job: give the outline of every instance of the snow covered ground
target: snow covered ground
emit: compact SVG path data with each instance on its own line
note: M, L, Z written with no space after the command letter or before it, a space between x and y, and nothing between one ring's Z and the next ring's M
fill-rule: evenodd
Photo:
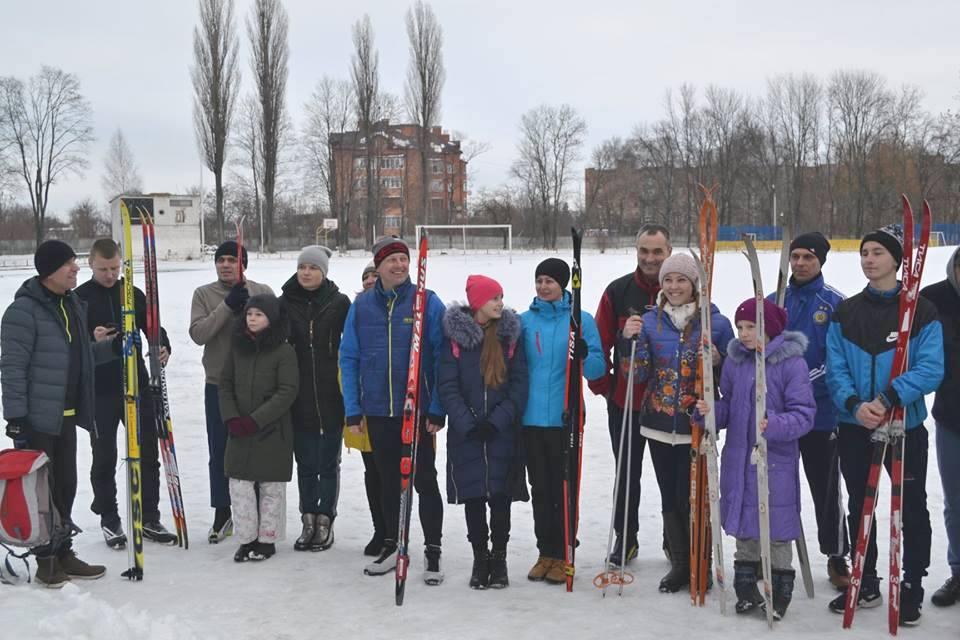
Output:
M175 349L168 374L176 439L192 544L188 551L145 542L145 580L131 584L119 576L128 565L127 553L108 550L99 533L98 518L90 512L89 448L80 437L80 487L73 516L85 532L74 541L82 558L108 566L108 576L95 582L70 584L60 592L32 586L0 587L2 638L82 638L111 639L250 638L366 637L541 638L680 637L693 634L714 639L766 633L759 617L721 616L713 596L702 609L690 607L688 594L660 595L656 586L668 567L660 549L659 493L648 456L643 483L640 557L629 566L636 578L619 599L613 589L604 601L590 580L601 570L607 540L614 469L602 399L588 396L581 527L575 591L568 595L562 587L528 582L524 577L536 556L530 503L515 504L508 561L512 582L507 590L476 592L466 587L472 562L461 507L447 505L443 565L447 581L440 587L426 587L420 580L422 538L416 518L411 537L414 556L405 606L393 605L393 577L364 577L362 548L371 533L359 454L343 452L341 495L334 548L321 553L295 553L291 547L299 529L296 482L288 486L288 538L274 558L264 563L238 565L232 561L235 542L209 546L204 539L213 517L208 505L207 450L204 424L201 350L189 340L187 329L192 291L215 277L211 262L161 263L162 319ZM544 255L519 254L509 263L505 255L430 255L428 285L445 301L464 300L463 286L468 273L484 273L502 281L508 304L522 311L533 297L533 270ZM779 636L877 638L886 630L886 607L858 612L854 630L841 635L840 619L825 607L834 594L826 578L825 560L814 553L815 600L807 600L799 583L788 615L774 630ZM957 637L960 607L940 611L929 603L929 594L948 577L940 484L932 438L927 488L933 528L933 554L921 627L901 633L932 638ZM747 261L736 253L719 254L715 282L715 301L728 316L751 292ZM584 308L593 311L607 282L635 267L631 253L584 255ZM824 269L829 282L849 295L863 287L857 255L832 253ZM250 262L249 277L278 289L295 270L295 256ZM348 295L359 289L359 276L370 256L333 257L330 275ZM0 309L4 309L31 270L0 271ZM950 249L931 249L924 284L942 279ZM880 573L884 576L889 486L884 479L881 489ZM803 507L810 551L817 551L812 505L805 491ZM760 256L769 287L775 281L777 254ZM732 538L724 539L727 572L732 584ZM161 488L161 507L166 524L172 528L165 489ZM439 439L438 468L445 466L444 436ZM118 470L123 500L123 469ZM83 269L81 282L91 275Z

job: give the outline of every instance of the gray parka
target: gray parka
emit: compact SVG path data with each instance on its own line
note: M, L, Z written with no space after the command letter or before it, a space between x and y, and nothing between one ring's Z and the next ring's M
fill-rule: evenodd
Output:
M63 416L70 354L67 327L59 297L49 293L36 276L26 280L16 293L14 301L7 308L0 322L0 388L2 392L3 414L6 420L26 417L35 431L52 435L60 435ZM70 334L81 340L80 385L76 410L77 425L95 433L94 406L94 370L96 365L117 358L110 341L95 343L90 341L86 320L86 304L75 294L69 290L63 298L63 305L70 305L66 310L79 325L69 328Z

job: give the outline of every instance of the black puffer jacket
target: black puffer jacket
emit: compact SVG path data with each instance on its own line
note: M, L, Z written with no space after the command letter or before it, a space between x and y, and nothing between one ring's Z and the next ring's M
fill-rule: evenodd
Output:
M954 263L960 255L959 247L951 257L946 266L947 279L925 287L920 295L932 301L937 308L943 331L944 363L944 377L936 393L932 413L939 426L960 433L960 285L956 278Z
M296 351L300 375L299 394L292 410L294 430L317 433L342 430L344 422L344 405L338 377L339 347L344 324L350 305L348 297L340 292L333 280L325 279L320 287L314 291L305 290L294 275L283 285L281 299L285 305L290 322L290 342Z

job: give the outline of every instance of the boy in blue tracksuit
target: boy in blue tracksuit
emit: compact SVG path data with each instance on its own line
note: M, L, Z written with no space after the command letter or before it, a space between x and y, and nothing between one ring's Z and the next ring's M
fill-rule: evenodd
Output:
M850 584L846 557L849 552L849 543L840 500L837 443L837 410L830 395L826 377L827 333L834 311L845 298L840 292L826 284L821 270L830 249L829 241L818 231L798 235L790 244L791 277L786 290L784 305L788 317L787 329L801 332L809 339L805 355L817 405L814 429L798 439L803 466L814 504L820 550L828 559L827 569L830 582L838 589L844 589ZM774 301L775 294L767 297Z
M563 555L564 533L563 522L562 459L563 445L562 430L565 399L566 371L572 296L565 289L570 277L569 265L557 258L549 258L538 265L536 272L537 295L526 312L521 315L525 353L527 359L529 392L523 419L525 456L530 480L535 532L540 557L528 574L528 579L558 584L565 582ZM607 374L600 337L593 316L581 310L582 336L575 347L574 355L582 359L584 377L593 381Z
M346 317L339 358L347 426L359 436L361 421L365 418L381 483L386 540L380 557L365 568L366 575L383 575L395 569L400 503L401 432L413 326L413 309L416 287L409 279L409 248L403 240L389 236L380 239L373 247L375 265L379 275L376 285L357 296ZM444 578L440 568L440 557L443 515L443 502L438 486L435 462L435 433L444 427L445 416L435 386L443 338L442 320L446 308L434 292L427 290L420 360L421 390L419 401L421 442L417 451L415 485L420 501L419 512L426 545L424 581L430 585L440 584Z
M839 453L841 469L849 496L848 506L851 541L856 541L871 458L873 431L886 422L886 416L893 407L905 406L905 428L902 495L903 579L901 586L900 625L918 624L923 598L922 580L930 561L931 529L925 489L927 467L928 433L923 423L927 414L923 396L936 390L942 380L944 367L942 328L934 304L922 297L918 299L908 347L908 366L905 372L891 380L891 369L896 345L900 284L896 276L903 257L902 230L899 225L890 225L865 236L861 242L861 267L870 284L861 292L842 302L835 312L828 331L827 352L827 382L839 415ZM876 527L871 527L858 602L859 608L878 606L881 602L876 566ZM828 605L832 611L842 614L846 597L843 593Z

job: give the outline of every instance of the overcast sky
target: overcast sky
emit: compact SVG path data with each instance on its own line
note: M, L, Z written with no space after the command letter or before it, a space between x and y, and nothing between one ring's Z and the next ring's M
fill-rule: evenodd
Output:
M711 83L762 95L767 77L778 73L809 71L825 79L838 68L864 68L884 74L891 88L910 83L923 89L926 109L935 112L960 109L960 47L956 33L960 12L959 0L934 0L912 3L888 0L723 1L495 0L435 0L432 4L443 26L447 80L443 94L442 125L493 145L490 151L476 160L473 192L505 182L514 153L520 114L541 103L570 103L586 118L590 132L584 154L606 137L629 134L635 123L660 118L665 89L687 82L701 88ZM93 108L96 138L85 179L74 178L54 186L50 206L59 213L86 196L103 201L100 179L106 143L117 128L122 129L134 151L147 191L181 191L201 181L201 166L192 128L192 91L189 76L197 8L195 0L135 1L2 0L0 11L0 74L26 78L46 63L76 74ZM351 24L365 12L371 17L380 56L381 88L401 96L408 55L403 19L408 3L400 0L285 0L290 20L290 70L287 101L296 125L303 123L303 106L322 74L347 78L351 52ZM251 87L245 31L241 26L241 63L245 92ZM236 13L243 20L249 14L250 0L237 0ZM204 173L204 186L212 187L212 176Z

